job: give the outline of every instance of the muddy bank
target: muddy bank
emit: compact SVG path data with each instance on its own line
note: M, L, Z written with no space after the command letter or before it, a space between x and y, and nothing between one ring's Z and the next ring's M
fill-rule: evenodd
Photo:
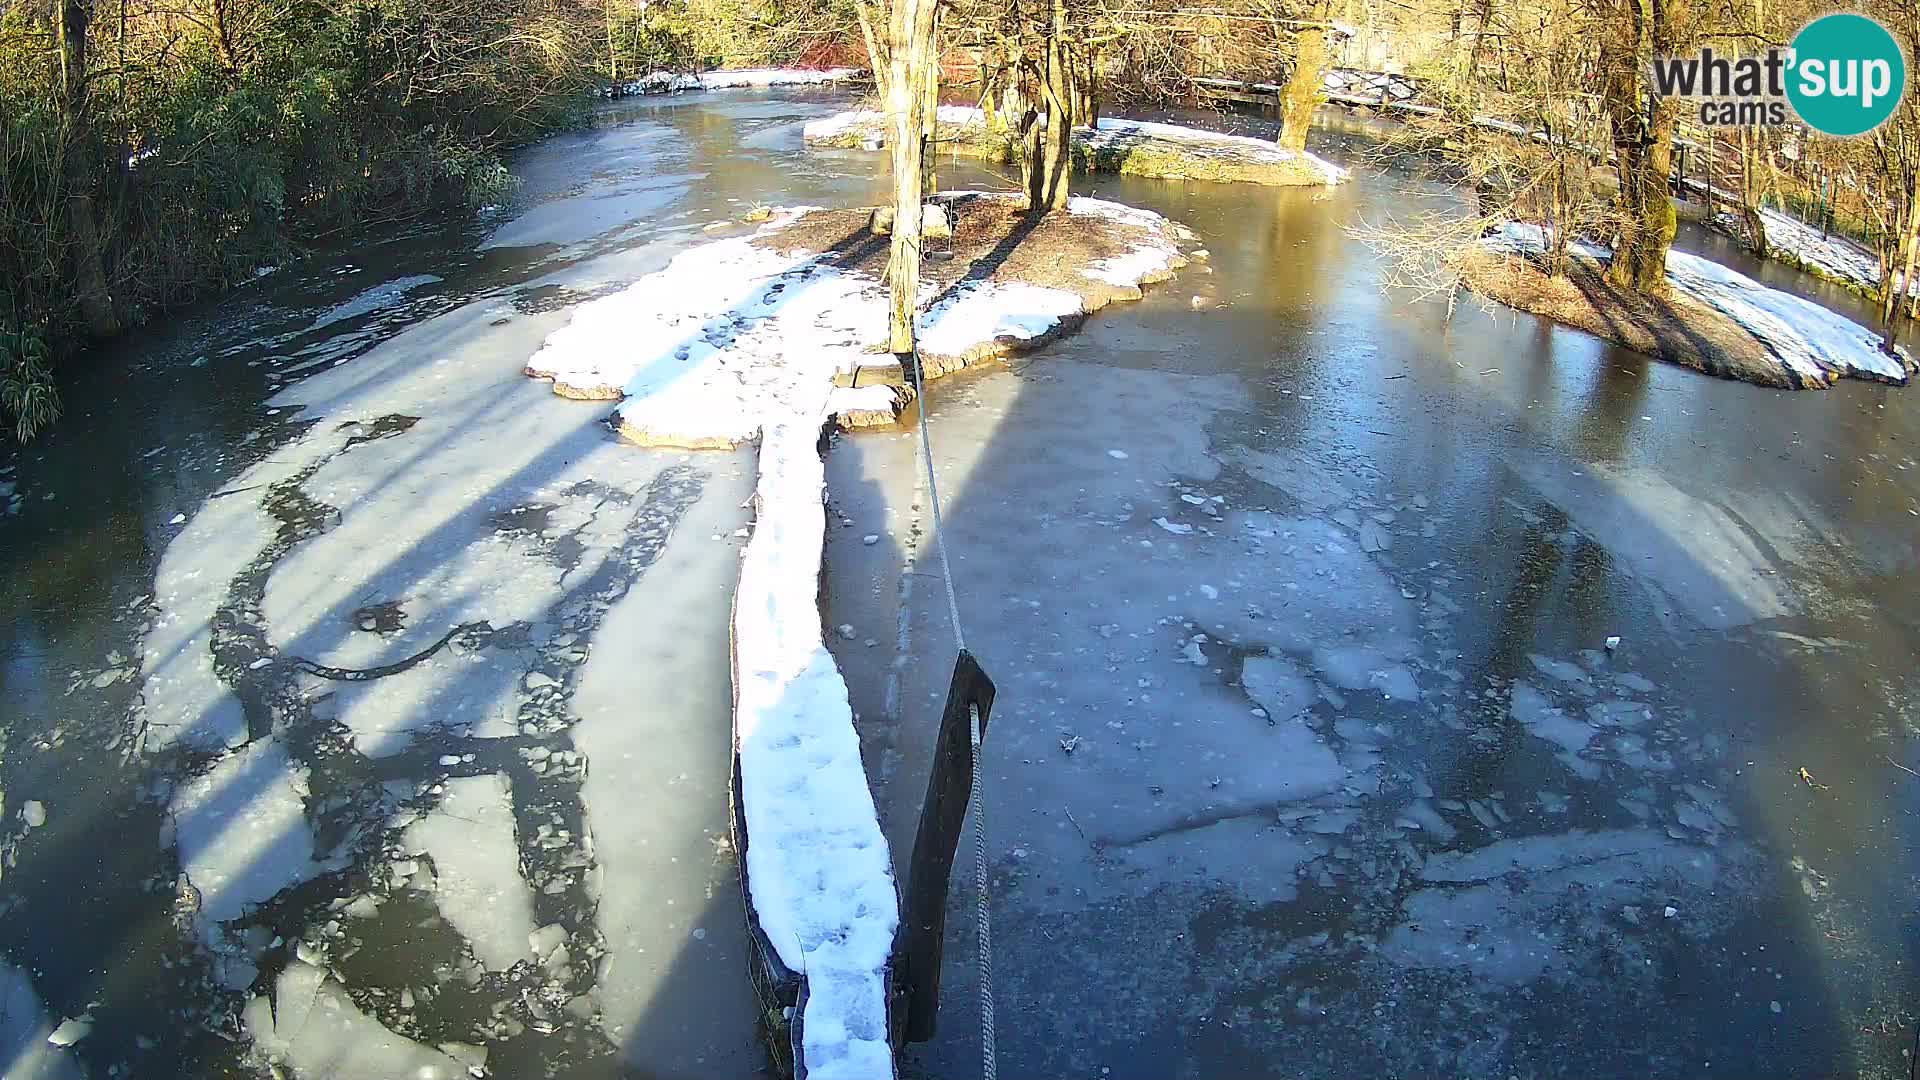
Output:
M1843 376L1904 386L1914 372L1914 361L1903 352L1886 353L1875 333L1818 305L1765 286L1710 260L1675 250L1668 258L1666 295L1656 297L1616 286L1605 278L1607 250L1581 241L1569 247L1567 274L1557 278L1546 271L1538 227L1511 224L1477 248L1455 257L1465 284L1483 295L1529 313L1543 315L1649 356L1707 373L1780 389L1827 389Z
M1294 153L1265 140L1167 124L1107 117L1099 119L1097 127L1075 127L1071 144L1076 167L1085 170L1150 178L1260 184L1270 186L1324 186L1344 181L1346 171L1310 153ZM1020 162L1025 151L1014 131L990 129L981 110L962 106L941 106L936 127L936 140L949 153L1001 162ZM808 146L827 148L878 148L885 141L884 116L875 111L856 109L808 124L804 136Z
M1606 280L1599 264L1573 256L1567 276L1555 278L1527 257L1473 251L1459 260L1465 283L1477 293L1511 307L1581 329L1604 340L1665 361L1710 374L1781 389L1827 388L1832 382L1803 381L1777 364L1765 345L1724 314L1679 293L1662 299L1619 288Z

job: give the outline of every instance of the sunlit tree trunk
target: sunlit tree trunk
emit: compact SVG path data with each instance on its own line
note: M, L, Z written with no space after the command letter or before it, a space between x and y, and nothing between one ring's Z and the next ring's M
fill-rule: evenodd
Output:
M888 12L884 41L877 40L872 16L864 3L857 6L864 35L877 62L874 69L884 100L895 204L887 275L890 295L889 350L905 364L915 349L914 311L917 300L922 242L923 168L930 82L937 80L937 72L928 72L936 57L934 35L937 0L893 0Z
M1071 140L1077 97L1072 59L1069 52L1066 0L1052 0L1052 20L1046 42L1042 89L1047 111L1047 122L1041 144L1041 158L1037 167L1035 189L1030 194L1030 208L1039 212L1065 209L1071 196Z
M1299 152L1305 149L1314 114L1319 102L1328 59L1327 38L1327 11L1324 4L1316 4L1309 13L1309 21L1301 25L1296 32L1293 65L1281 94L1282 124L1277 144L1284 149Z

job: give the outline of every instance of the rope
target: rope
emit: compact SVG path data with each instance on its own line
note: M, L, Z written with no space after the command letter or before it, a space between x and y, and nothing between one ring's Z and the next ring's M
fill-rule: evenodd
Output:
M973 704L970 708L970 720L973 772L970 798L974 813L977 957L979 969L982 1038L982 1080L997 1080L997 1063L994 1001L991 990L992 961L986 839L981 782L981 732L978 706Z
M982 790L981 725L978 705L969 705L972 772L970 793L974 830L976 902L975 921L981 1016L982 1080L997 1080L997 1055L994 1002L992 992L992 946L986 830ZM917 403L922 458L926 476L935 539L957 651L966 649L942 520L926 407L926 398L918 352L911 357L912 374Z
M920 440L924 467L926 471L936 547L940 559L945 590L957 650L965 649L960 617L942 520L925 403L926 399L919 358L916 350L911 359L911 364L918 409Z

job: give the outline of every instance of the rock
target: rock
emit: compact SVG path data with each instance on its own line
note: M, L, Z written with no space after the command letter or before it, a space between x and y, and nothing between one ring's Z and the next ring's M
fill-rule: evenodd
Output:
M840 637L846 640L853 640L856 635L855 628L850 624L842 624L836 629Z
M953 234L944 208L933 204L924 204L922 210L922 237L929 239L949 239ZM895 212L893 206L881 206L874 209L869 225L870 231L875 235L890 235Z
M28 828L38 828L46 824L47 816L44 804L37 800L29 800L22 804L21 815L22 819Z
M539 671L530 671L524 678L524 686L530 691L535 691L545 688L559 686L558 680Z
M880 538L878 534L866 534L862 541L864 545L871 546L877 544Z

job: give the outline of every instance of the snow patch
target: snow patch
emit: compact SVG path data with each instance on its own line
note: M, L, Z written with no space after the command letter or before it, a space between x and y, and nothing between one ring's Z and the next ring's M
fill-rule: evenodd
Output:
M985 281L964 284L924 314L918 341L923 352L943 356L959 356L974 348L1002 338L1025 342L1051 331L1061 320L1081 312L1083 303L1077 294L1064 290L1021 283L1007 284Z

